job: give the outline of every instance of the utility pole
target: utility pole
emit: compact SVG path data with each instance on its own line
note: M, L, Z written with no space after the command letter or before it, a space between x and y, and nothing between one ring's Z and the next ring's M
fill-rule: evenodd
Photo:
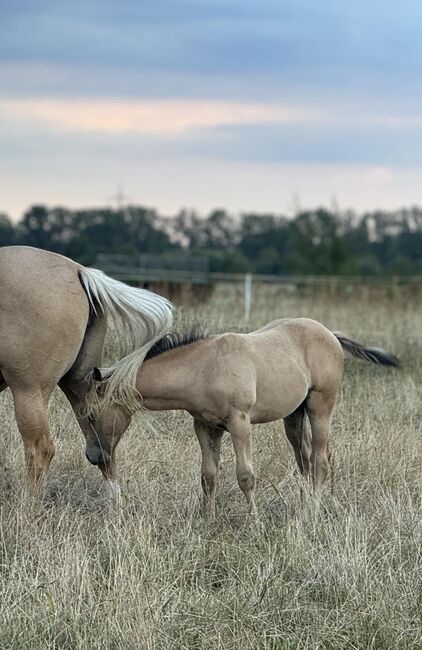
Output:
M119 211L124 211L126 205L128 200L130 197L129 196L125 194L124 190L123 185L119 185L116 194L108 198L112 201L112 202L116 204L116 209Z

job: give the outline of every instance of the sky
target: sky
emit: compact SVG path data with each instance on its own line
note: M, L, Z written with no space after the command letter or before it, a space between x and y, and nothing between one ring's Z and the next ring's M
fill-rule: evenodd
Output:
M80 207L112 205L120 187L127 203L147 205L169 216L182 208L193 208L204 214L217 207L236 213L250 211L292 214L298 209L333 205L358 211L422 204L422 52L420 33L422 10L421 0L408 0L403 4L387 0L212 0L119 0L0 0L0 210L16 220L34 203Z

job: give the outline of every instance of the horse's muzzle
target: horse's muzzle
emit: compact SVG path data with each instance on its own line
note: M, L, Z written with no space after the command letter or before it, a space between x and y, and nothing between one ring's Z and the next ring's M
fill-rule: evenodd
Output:
M103 450L99 449L90 449L86 451L86 457L89 462L93 465L106 464L110 459L110 455Z

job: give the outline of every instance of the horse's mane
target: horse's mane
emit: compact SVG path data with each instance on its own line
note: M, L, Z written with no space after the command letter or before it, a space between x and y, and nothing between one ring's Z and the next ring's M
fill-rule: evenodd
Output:
M97 392L94 383L86 398L86 413L90 414L95 417L104 409L114 404L119 404L124 406L129 410L133 412L139 408L139 395L136 389L136 379L137 373L143 362L177 348L191 344L209 337L207 332L201 325L195 325L181 332L170 332L153 344L146 353L141 354L136 350L113 365L109 368L101 369L103 380L103 386L100 396Z
M209 337L208 333L202 325L193 325L191 328L180 332L174 331L167 334L156 342L148 351L145 357L145 361L151 359L176 348L186 346Z

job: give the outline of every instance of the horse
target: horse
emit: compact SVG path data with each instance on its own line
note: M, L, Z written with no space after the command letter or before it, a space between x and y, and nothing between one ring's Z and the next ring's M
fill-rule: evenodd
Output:
M49 428L47 406L53 389L58 385L69 400L86 440L86 456L91 463L99 466L105 480L106 493L111 498L118 497L119 489L116 479L116 464L113 450L107 456L100 453L95 436L96 422L84 412L85 398L90 385L87 378L95 365L102 364L104 344L108 320L115 323L122 346L121 355L130 353L140 363L148 348L170 330L172 321L172 304L164 298L146 290L134 288L110 278L99 270L85 267L61 255L26 246L12 246L0 248L0 392L9 386L13 396L15 416L25 449L28 485L38 492L43 483L46 471L54 455L54 447ZM101 414L102 427L112 420L114 435L120 437L130 421L110 407Z
M211 336L199 329L186 335L168 334L153 345L134 374L134 365L124 359L108 370L93 369L91 378L92 388L87 398L89 408L95 412L112 404L128 419L138 409L153 411L181 409L191 413L202 455L201 478L203 494L203 513L210 519L214 519L216 485L222 435L226 430L230 434L235 453L237 481L246 498L250 515L257 516L254 493L255 477L252 462L252 438L251 425L283 419L286 435L294 451L296 462L301 474L312 479L314 487L319 488L326 480L330 462L330 427L333 410L342 378L345 352L374 363L397 367L398 359L380 348L367 347L339 333L332 332L317 321L305 318L278 319L251 333L227 333ZM97 429L97 439L104 448L108 448L107 431ZM311 436L306 425L305 414L310 424Z

